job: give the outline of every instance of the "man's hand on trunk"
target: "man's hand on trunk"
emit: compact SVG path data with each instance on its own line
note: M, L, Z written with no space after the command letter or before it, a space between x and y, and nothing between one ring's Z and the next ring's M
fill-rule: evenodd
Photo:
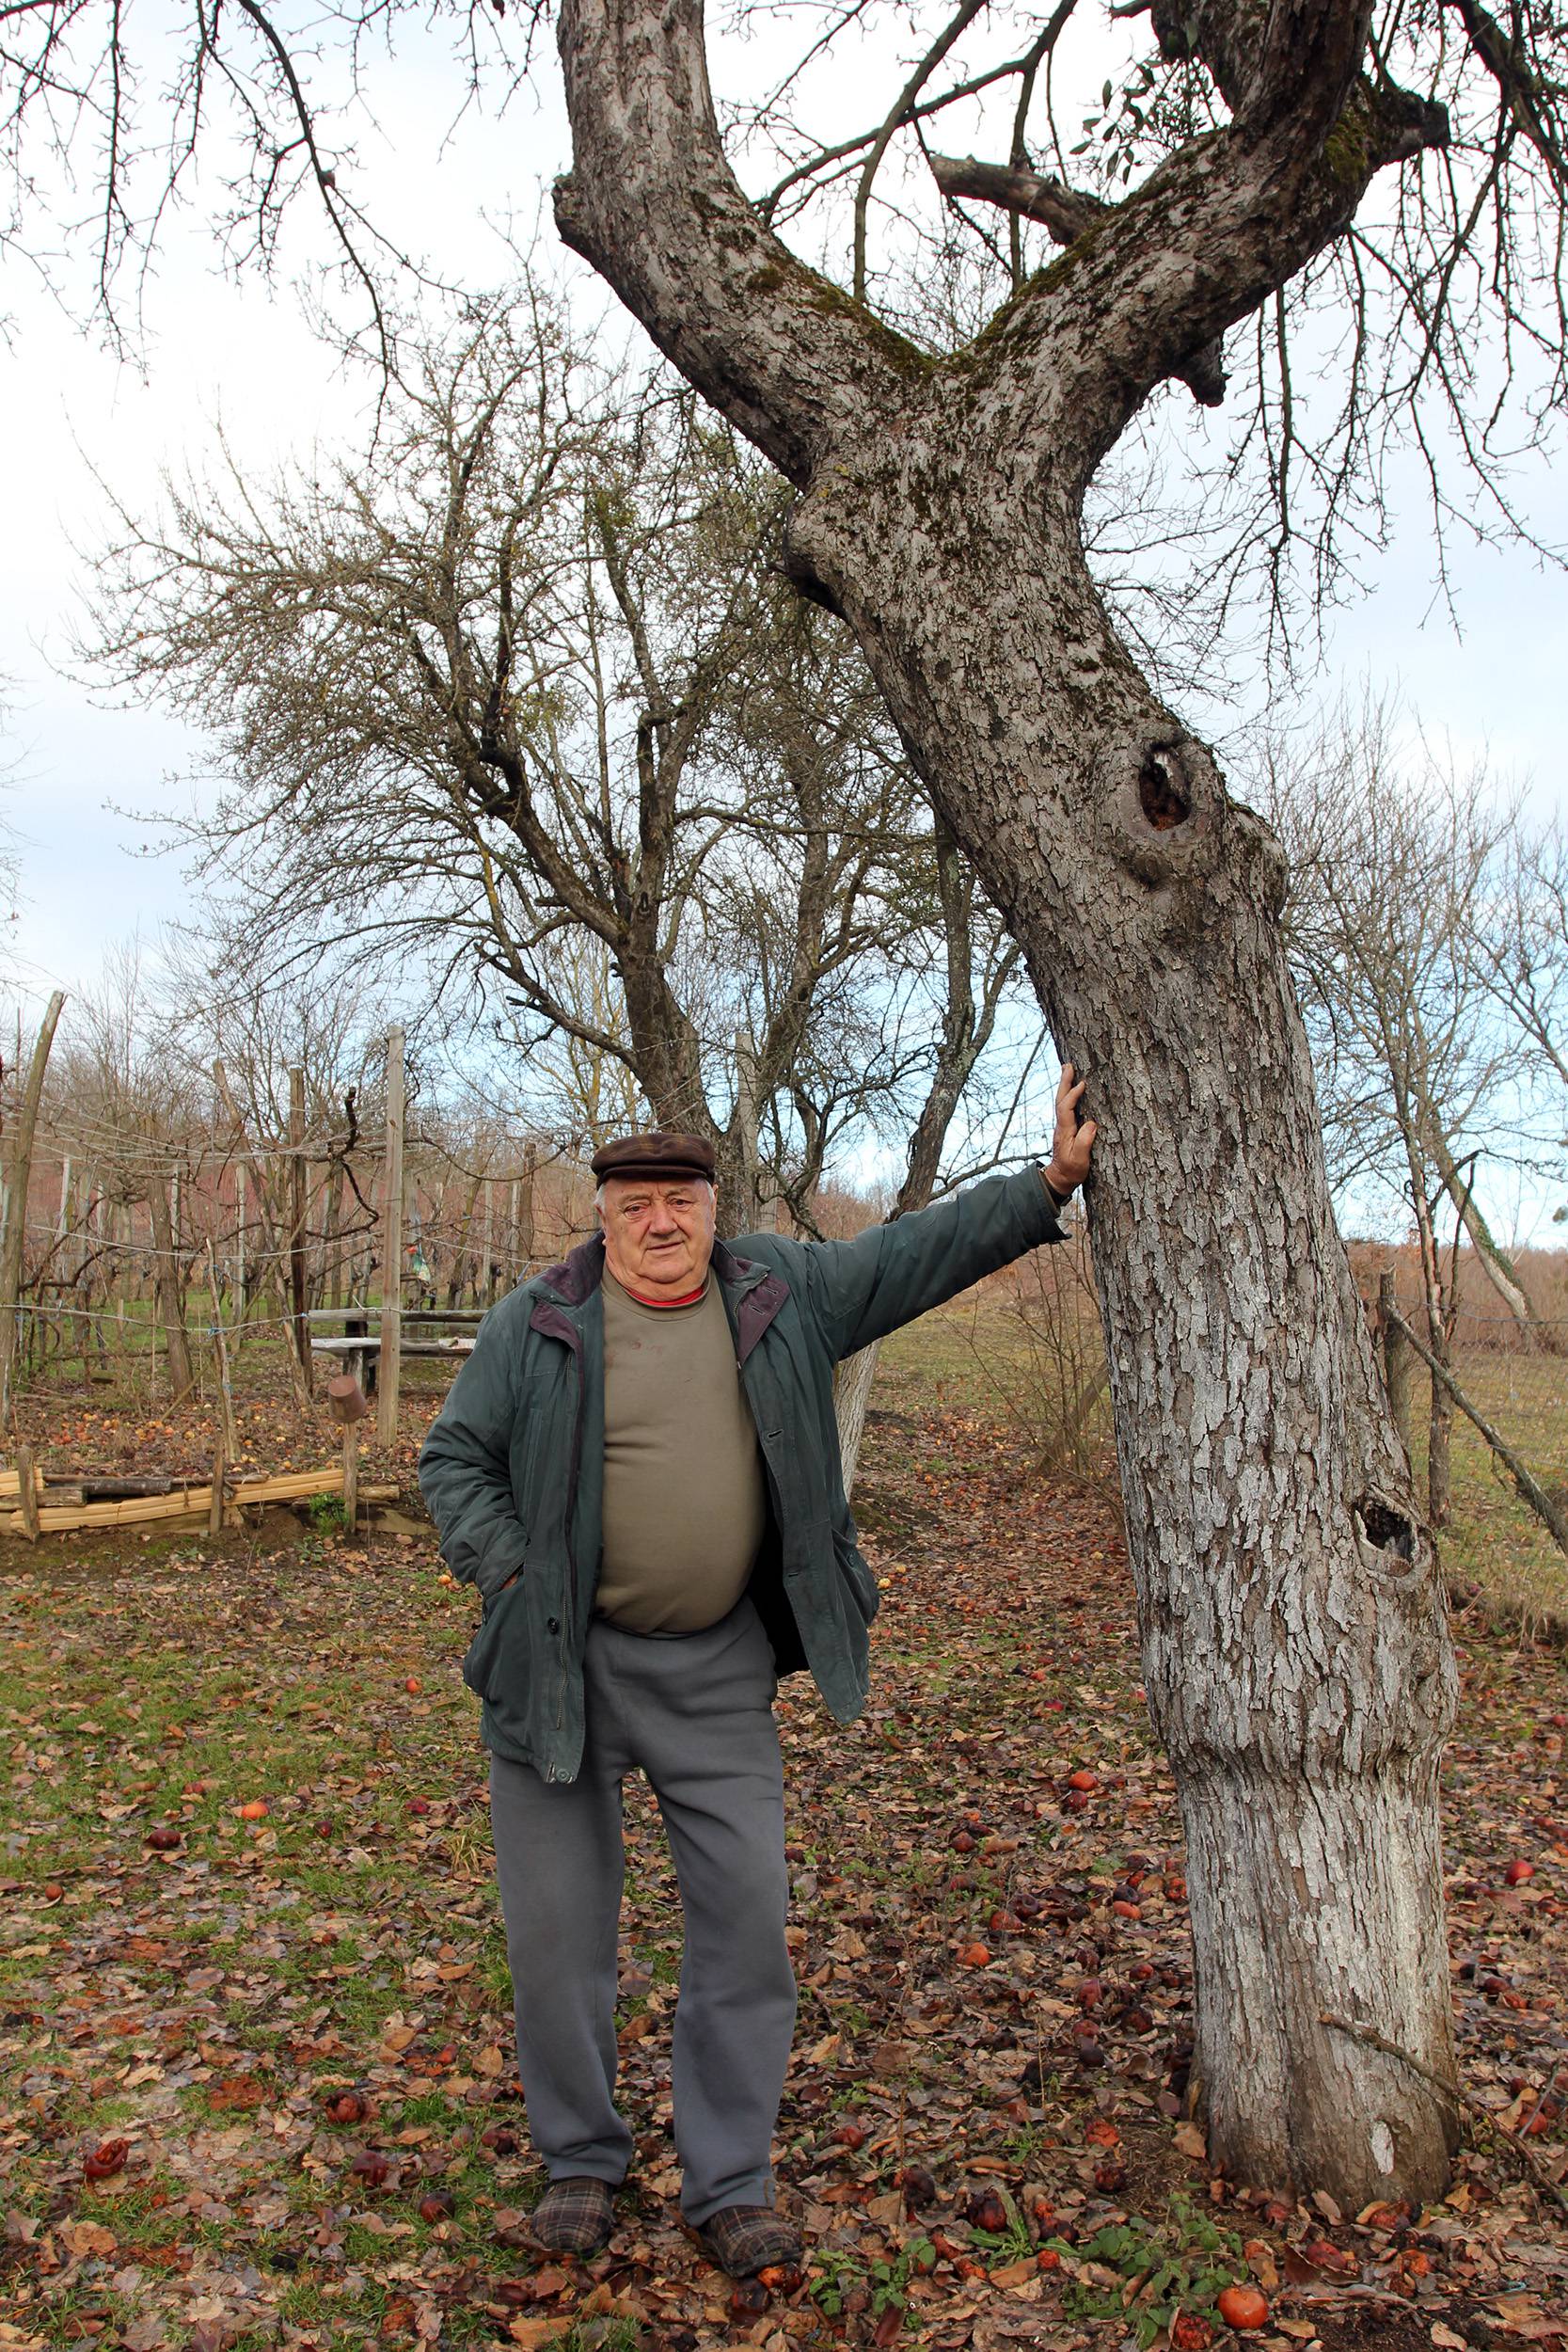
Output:
M1079 1120L1079 1106L1085 1084L1075 1081L1074 1066L1069 1061L1063 1066L1055 1101L1055 1127L1052 1158L1044 1170L1045 1179L1053 1193L1064 1200L1077 1188L1088 1172L1098 1124L1092 1120Z

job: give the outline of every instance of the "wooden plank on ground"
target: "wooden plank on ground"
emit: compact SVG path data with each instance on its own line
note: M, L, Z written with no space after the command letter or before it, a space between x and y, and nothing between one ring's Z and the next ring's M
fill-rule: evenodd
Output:
M214 1491L210 1481L183 1487L170 1495L63 1508L41 1506L37 1515L40 1533L140 1526L210 1514ZM343 1475L341 1462L321 1470L283 1473L258 1481L233 1482L227 1489L227 1502L240 1508L299 1501L319 1494L341 1494ZM359 1486L358 1502L394 1501L400 1491L394 1483ZM11 1533L22 1533L21 1513L8 1514L5 1523Z
M71 1500L105 1501L150 1495L167 1495L181 1483L167 1476L129 1477L93 1470L48 1471L35 1466L34 1487L40 1498L51 1498L62 1503ZM0 1470L0 1501L16 1500L20 1494L16 1470Z

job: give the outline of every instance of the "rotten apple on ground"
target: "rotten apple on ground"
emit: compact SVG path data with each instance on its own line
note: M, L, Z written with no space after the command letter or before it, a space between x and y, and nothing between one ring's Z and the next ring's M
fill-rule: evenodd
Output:
M1270 2314L1267 2299L1258 2288L1244 2284L1235 2284L1223 2290L1216 2300L1220 2315L1227 2325L1240 2332L1258 2331L1268 2324Z

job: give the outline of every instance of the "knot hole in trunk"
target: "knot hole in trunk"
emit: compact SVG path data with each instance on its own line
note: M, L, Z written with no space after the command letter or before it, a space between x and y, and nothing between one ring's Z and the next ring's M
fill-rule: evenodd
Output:
M1366 1546L1382 1556L1378 1565L1386 1566L1396 1562L1407 1564L1416 1559L1416 1530L1410 1519L1379 1498L1369 1493L1362 1496L1354 1506L1355 1518Z
M1142 811L1151 830L1166 833L1186 820L1192 815L1193 800L1177 745L1155 743L1147 750L1138 776L1138 795Z
M1215 850L1215 819L1222 792L1207 754L1199 743L1179 736L1152 737L1130 745L1107 812L1117 832L1119 859L1142 884L1156 891L1180 879L1197 877L1205 868Z

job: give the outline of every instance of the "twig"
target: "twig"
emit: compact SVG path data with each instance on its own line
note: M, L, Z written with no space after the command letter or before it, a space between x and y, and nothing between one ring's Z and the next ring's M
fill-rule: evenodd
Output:
M1541 1486L1519 1457L1467 1397L1447 1367L1422 1343L1405 1319L1388 1303L1381 1310L1476 1427L1509 1472L1521 1498L1543 1522L1560 1549L1568 1555L1568 1517Z
M1568 2215L1568 2197L1528 2144L1505 2132L1494 2115L1481 2101L1455 2083L1445 2080L1402 2046L1372 2030L1330 2014L1321 2014L1319 2023L1402 2063L1444 2097L1476 2116L1502 2143L1541 2195L1550 2197Z

